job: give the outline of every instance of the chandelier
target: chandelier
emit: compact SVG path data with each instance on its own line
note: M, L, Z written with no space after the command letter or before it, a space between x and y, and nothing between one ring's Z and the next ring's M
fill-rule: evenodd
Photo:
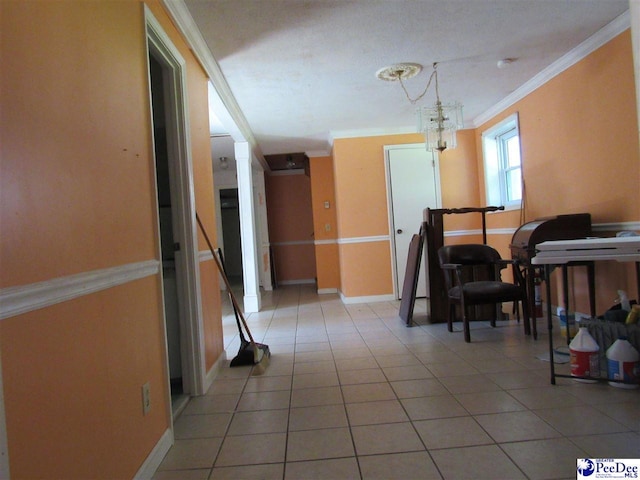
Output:
M402 63L383 68L375 74L381 80L399 82L408 100L414 105L424 97L433 81L435 83L436 103L431 106L418 106L416 111L418 130L425 135L426 150L443 152L447 148L455 148L457 144L456 139L456 130L463 128L462 105L458 102L442 103L440 98L437 71L437 63L433 63L433 70L423 92L415 98L411 98L405 86L403 81L416 75L422 70L422 65L414 63Z

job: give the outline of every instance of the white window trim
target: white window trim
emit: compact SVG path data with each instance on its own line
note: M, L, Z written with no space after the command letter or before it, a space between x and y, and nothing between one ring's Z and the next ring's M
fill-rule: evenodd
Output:
M522 199L517 201L505 202L502 200L506 194L503 192L504 188L503 179L500 175L500 169L496 138L505 133L515 128L519 137L519 122L518 113L514 113L497 124L482 133L483 158L486 205L505 206L504 211L520 209L522 204ZM521 158L521 169L522 167L522 156ZM498 185L498 190L496 190L496 185Z

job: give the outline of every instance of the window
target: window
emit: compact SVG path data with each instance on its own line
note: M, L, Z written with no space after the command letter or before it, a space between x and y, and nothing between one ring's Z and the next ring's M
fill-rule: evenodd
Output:
M518 122L518 115L514 114L490 129L484 132L482 136L484 159L486 196L488 205L503 206L507 208L518 208L522 199L522 176L521 155Z

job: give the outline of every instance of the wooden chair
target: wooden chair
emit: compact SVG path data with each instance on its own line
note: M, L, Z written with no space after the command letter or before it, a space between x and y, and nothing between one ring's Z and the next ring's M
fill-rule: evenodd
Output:
M458 245L444 246L438 249L438 255L439 263L444 273L448 305L447 319L449 332L453 331L452 323L455 316L455 307L459 304L462 315L465 342L470 342L469 314L468 308L478 305L494 304L497 312L490 317L491 326L495 327L495 322L502 302L521 302L525 324L529 323L529 313L525 283L518 268L513 268L515 283L502 282L500 271L510 265L514 265L515 260L503 260L498 252L490 246L481 244Z

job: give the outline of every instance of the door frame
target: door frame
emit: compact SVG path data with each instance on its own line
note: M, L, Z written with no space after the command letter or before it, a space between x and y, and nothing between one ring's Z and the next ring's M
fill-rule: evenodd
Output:
M163 66L163 76L166 102L167 142L172 200L175 204L172 209L175 236L180 245L181 260L176 259L176 273L178 280L178 297L180 317L181 349L184 393L190 395L200 395L204 393L206 380L205 353L202 319L202 307L200 293L199 256L195 218L195 199L187 104L186 62L172 42L148 7L144 5L145 16L147 51L155 57ZM169 409L171 409L169 375L167 375L167 385L169 397ZM158 237L158 248L160 248L160 228L158 219L157 229ZM165 325L165 353L168 352ZM166 358L168 372L169 366L167 353ZM150 80L149 80L149 94L151 97ZM156 209L158 208L156 191ZM153 163L155 175L155 159Z
M424 143L415 143L411 144L384 145L384 159L387 201L390 246L392 267L392 274L394 298L399 299L401 292L401 285L402 279L398 279L398 270L394 224L393 203L393 199L391 183L390 151L395 150L420 148L425 149L426 147ZM440 172L439 169L439 155L433 151L433 164L435 184L436 207L441 208L442 202ZM426 259L426 248L422 253Z

